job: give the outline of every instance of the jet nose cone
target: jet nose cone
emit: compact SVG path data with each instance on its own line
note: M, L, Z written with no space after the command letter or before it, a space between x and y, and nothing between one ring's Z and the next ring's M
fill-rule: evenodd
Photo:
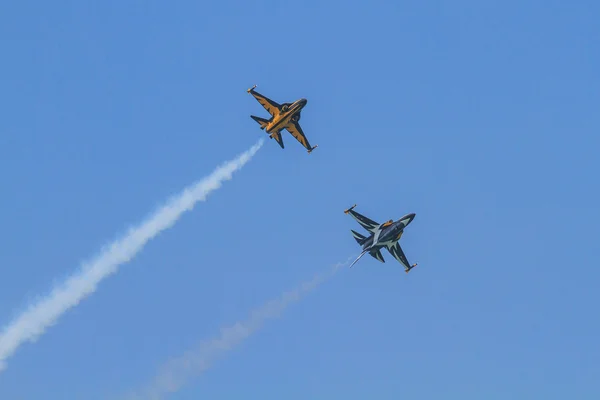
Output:
M302 98L302 99L299 100L299 104L302 106L305 106L307 103L307 99Z
M403 219L405 223L405 227L406 226L411 223L414 218L415 218L416 214L414 213L409 213L411 214L407 214Z

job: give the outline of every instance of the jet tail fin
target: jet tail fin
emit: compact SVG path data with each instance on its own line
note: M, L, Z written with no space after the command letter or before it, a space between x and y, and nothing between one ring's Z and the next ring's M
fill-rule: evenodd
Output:
M263 129L268 125L269 121L269 120L257 116L251 115L251 118L255 120L256 122L260 124L260 128Z
M365 236L353 230L351 230L353 236L358 244L361 245L363 244L366 238Z

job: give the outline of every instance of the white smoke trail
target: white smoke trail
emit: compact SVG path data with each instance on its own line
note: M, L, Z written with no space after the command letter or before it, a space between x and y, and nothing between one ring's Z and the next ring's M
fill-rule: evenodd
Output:
M218 337L201 342L197 348L189 350L181 356L170 360L163 367L160 373L154 378L152 383L144 390L138 393L132 393L124 398L131 400L137 399L152 400L159 400L166 394L176 392L192 377L198 376L209 368L216 359L226 353L260 328L266 320L277 317L292 303L300 300L303 295L315 289L326 280L331 277L343 266L348 264L354 257L350 257L347 261L337 264L331 269L325 273L319 273L311 280L303 283L291 291L286 292L279 298L269 302L251 312L249 318L244 321L238 322L229 327L223 329Z
M207 177L189 186L150 216L137 227L130 229L126 235L104 248L98 256L90 262L84 264L79 271L72 275L64 282L31 306L5 327L0 337L0 372L6 367L6 361L24 341L34 342L49 327L56 323L60 316L95 291L100 281L117 271L120 264L130 261L143 247L150 240L162 231L172 226L185 211L190 211L198 201L203 201L213 191L221 187L223 182L232 178L232 174L244 166L263 145L264 140L262 137L254 146L234 159L217 168Z

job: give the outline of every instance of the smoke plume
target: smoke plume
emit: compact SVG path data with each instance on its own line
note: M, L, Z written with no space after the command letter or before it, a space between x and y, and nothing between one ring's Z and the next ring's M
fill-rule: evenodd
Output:
M124 398L130 400L138 399L151 400L159 400L169 393L175 392L182 388L191 378L198 376L211 367L216 360L227 353L249 336L261 328L267 320L278 317L289 305L300 300L306 294L312 291L338 271L340 267L348 264L353 258L349 258L346 262L336 264L326 272L317 274L314 278L301 284L293 290L285 292L278 298L271 301L252 311L246 320L237 322L230 326L222 329L219 336L199 343L197 347L189 350L182 355L167 362L148 387L138 393L132 393Z
M77 305L85 298L95 292L99 283L104 279L117 272L120 265L131 260L145 245L149 241L162 231L172 226L184 212L191 210L198 201L204 201L211 192L220 188L223 182L232 178L232 174L244 166L264 144L262 137L254 146L234 159L215 169L210 175L186 188L179 194L170 199L166 204L151 215L138 226L133 228L124 236L104 248L96 258L82 265L80 269L42 298L30 306L3 329L0 339L0 371L6 367L6 360L26 341L34 342L68 310Z

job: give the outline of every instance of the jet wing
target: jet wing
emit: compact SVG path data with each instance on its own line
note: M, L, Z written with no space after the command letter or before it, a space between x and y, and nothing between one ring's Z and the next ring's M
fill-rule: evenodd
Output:
M291 135L301 143L307 150L311 150L312 148L309 142L303 132L299 123L290 121L285 127L285 129L289 131Z
M359 213L354 211L350 208L347 213L349 213L363 228L372 233L376 232L378 229L380 224L364 216Z
M409 263L399 243L399 241L396 241L393 246L388 246L388 250L392 256L404 266L406 270L410 269L411 268Z
M249 91L264 108L273 116L277 115L280 111L281 105L276 102L257 92L253 88L249 90Z

